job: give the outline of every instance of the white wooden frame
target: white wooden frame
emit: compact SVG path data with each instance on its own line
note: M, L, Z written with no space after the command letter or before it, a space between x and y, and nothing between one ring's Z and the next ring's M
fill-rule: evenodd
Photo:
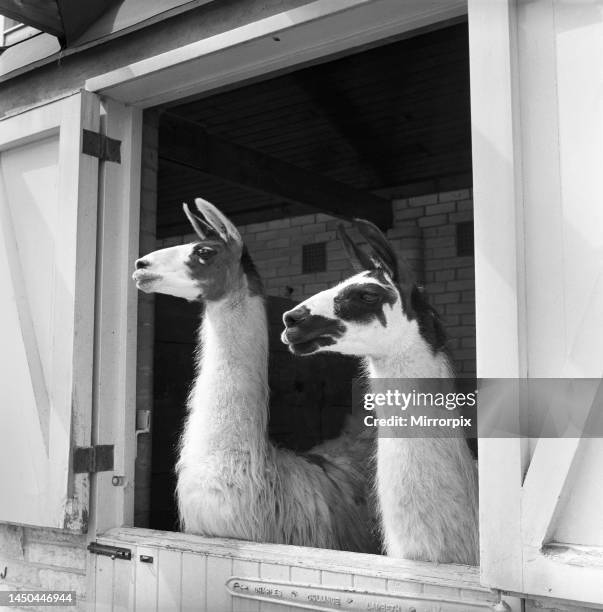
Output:
M304 64L357 47L367 46L377 41L436 23L460 17L466 12L465 0L433 0L400 4L399 0L318 0L304 6L183 47L91 79L86 82L87 89L139 108L145 108L248 80L267 73L286 70L295 65ZM104 510L97 504L98 517L90 536L102 535L108 528L131 524L131 499L116 496L107 479L98 479L96 495L105 504L109 492L119 510ZM131 287L128 299L106 317L106 324L111 328L132 329L136 319ZM120 384L120 391L114 398L116 411L124 410L124 401L134 396L133 378L126 380L119 368L113 368L109 375ZM506 228L515 243L515 221L507 219L506 205L514 195L514 185L511 192L502 190L499 204L503 221L496 226ZM115 441L125 446L118 452L126 455L127 439L133 445L132 430L125 431L123 421L105 416L117 426L111 431ZM130 269L111 264L113 281L123 287L130 286ZM443 574L452 577L458 574L455 566L434 568L433 580L440 580ZM135 337L131 335L120 347L131 356L125 360L130 364L135 348ZM507 345L508 363L517 362L518 349L511 336ZM505 290L507 304L500 302L499 317L506 316L505 308L516 298L512 290ZM130 189L133 184L137 160L123 160L129 165ZM131 212L128 220L130 237L135 233L136 215ZM123 249L128 241L125 231L119 235ZM506 375L516 376L519 370L511 368ZM243 550L248 544L239 542L236 549ZM135 254L130 242L130 265ZM118 224L114 220L107 223L116 230ZM501 353L496 353L496 361L492 358L492 367L497 363ZM430 567L421 567L421 572L430 574ZM496 505L496 500L491 500L485 507ZM521 472L518 465L516 474L519 479ZM126 477L127 488L133 483ZM482 319L480 326L490 325ZM501 329L501 339L507 334ZM119 187L112 191L118 196ZM133 144L139 136L132 136ZM500 133L507 135L503 126ZM98 336L101 347L104 340Z
M65 525L76 530L87 530L90 535L117 525L132 524L133 516L135 446L124 442L134 437L135 419L136 339L136 289L131 280L132 263L138 256L138 232L140 209L140 187L142 124L142 110L108 99L101 101L97 95L84 91L23 112L0 122L0 150L23 144L60 132L60 182L68 187L75 182L78 188L69 190L70 206L76 206L78 201L94 202L94 219L79 220L78 242L88 246L80 251L89 257L77 267L86 302L77 304L78 320L86 322L86 329L94 330L94 336L78 332L76 339L79 358L74 365L74 387L77 400L74 404L72 431L60 431L68 437L53 444L69 453L71 432L73 445L85 447L100 444L114 445L114 469L110 472L99 472L90 480L88 474L74 474L75 501L81 500L87 514L90 501L90 514L86 523ZM94 157L81 154L81 128L101 132L121 142L121 164L99 161ZM68 321L61 321L56 333L68 337L74 334L67 329ZM123 485L113 486L113 475L122 476ZM82 172L86 172L86 182L76 183ZM75 235L77 229L66 227L65 232ZM75 520L79 508L74 505L72 514ZM88 117L84 124L80 120L81 115Z
M146 108L236 83L242 83L252 78L303 64L420 28L466 15L466 0L323 0L316 0L307 4L146 59L102 75L88 79L85 84L87 89L142 108Z
M86 89L107 97L107 109L110 123L114 115L118 115L116 137L124 137L123 126L128 149L122 151L122 171L114 175L126 181L126 196L116 180L104 180L105 189L111 189L103 197L103 201L122 202L114 205L114 215L123 214L123 207L127 201L133 208L140 195L133 191L140 168L140 133L141 109L244 80L254 76L286 68L418 28L462 16L466 11L465 0L426 0L409 2L404 12L398 0L317 0L306 5L145 60L86 81ZM112 328L130 329L135 323L135 293L132 289L131 270L127 265L118 270L114 263L101 257L100 266L113 266L112 274L107 276L106 283L119 283L129 298L105 317L105 324ZM131 245L137 241L136 225L139 219L132 212L125 224L109 214L106 218L114 233L127 225L130 233L121 237L123 247L128 242L128 249L122 253L131 266L135 251ZM114 407L117 411L134 394L132 378L126 386L124 373L116 367L107 377L122 389ZM123 343L129 352L135 339L131 334ZM103 348L106 336L98 335L101 350L111 355L111 350ZM281 49L274 44L274 37L289 41ZM185 85L180 77L184 70L188 76ZM117 524L108 522L102 528ZM107 127L111 136L111 122Z
M539 365L557 353L559 339L549 335L548 345L540 344L544 327L557 319L564 292L560 279L544 276L548 294L556 296L545 318L538 314L540 296L529 291L528 277L539 278L543 261L526 254L526 232L545 213L542 202L558 202L561 193L557 137L559 129L555 107L541 114L532 103L541 96L553 98L555 75L550 65L539 73L527 60L532 48L525 20L519 32L519 21L528 19L531 28L547 27L546 3L523 4L514 0L469 0L470 47L476 243L476 285L478 373L480 377L518 377L543 375ZM315 1L297 9L282 13L89 80L86 87L142 108L210 91L311 62L420 27L464 14L464 3L404 3L411 12L405 14L394 0ZM570 481L580 454L580 443L570 440L541 442L531 458L528 440L488 439L480 442L481 514L481 579L484 585L514 593L578 601L602 601L597 555L601 552L577 546L563 549L549 542L564 485ZM549 228L557 240L561 237L561 217L556 217ZM551 169L548 175L534 170L544 155ZM551 370L560 375L564 363L555 363ZM533 510L537 498L541 511Z
M555 5L562 3L469 0L469 9L476 256L477 358L478 377L524 377L601 376L592 348L593 340L582 336L574 358L565 345L568 337L576 341L580 331L566 329L567 280L562 277L565 263L554 245L562 245L567 224L564 195L562 158L580 150L561 147L562 116L557 105L560 93ZM600 559L603 551L582 546L556 545L551 539L585 441L568 438L548 440L480 439L480 492L481 572L483 584L509 591L560 600L603 604ZM565 65L566 75L579 68ZM573 113L568 105L566 119Z
M134 511L134 479L136 448L135 424L136 405L137 303L136 288L131 280L133 263L138 256L142 139L142 110L108 99L103 99L101 106L101 133L120 141L121 163L105 162L100 165L98 185L98 228L97 237L94 375L92 423L92 444L114 445L114 470L93 475L90 491L90 520L87 539L92 542L99 533L112 527L132 524ZM96 587L95 555L87 555L87 596L93 601Z
M377 595L370 608L355 602L353 610L386 609L382 596L387 597L388 610L397 605L407 609L431 609L438 604L452 604L444 609L480 611L492 610L498 599L496 594L479 585L479 568L460 565L440 565L358 553L200 537L181 533L126 528L110 530L98 538L102 544L127 548L132 551L132 562L127 562L103 557L98 559L99 592L112 593L112 601L102 600L116 609L155 611L172 610L272 610L282 612L303 609L328 610L316 603L305 604L303 600L298 600L295 607L286 605L291 601L277 601L254 596L249 600L232 597L225 585L237 579L263 580L265 585L278 587L279 582L291 586L308 586L315 592L323 588L331 596L353 595L354 590ZM139 562L141 554L153 558L153 564ZM333 586L338 591L328 592Z
M506 0L485 3L480 0L469 0L469 19L473 166L476 296L476 334L477 376L483 378L519 378L527 376L525 302L522 201L521 150L518 138L517 81L513 23L514 5ZM521 593L522 558L521 553L521 504L520 493L527 455L526 442L520 439L479 439L480 525L480 559L482 582Z
M100 213L95 340L93 443L115 444L115 473L97 474L92 480L90 538L132 521L136 328L136 292L130 280L131 266L137 254L142 108L213 90L303 64L462 15L465 11L465 0L408 0L320 0L86 81L87 89L109 97L104 102L104 130L122 141L122 166L103 165L100 176ZM470 50L476 244L476 289L478 376L483 377L520 377L540 374L545 352L559 356L556 337L543 347L534 342L558 317L564 289L560 279L545 278L549 295L557 296L547 316L537 320L539 294L531 294L527 280L542 271L542 260L526 255L525 232L543 212L543 199L560 202L561 185L550 185L545 174L534 170L537 156L546 155L553 179L560 176L555 137L560 132L555 107L535 117L530 102L536 96L555 94L553 67L539 73L526 60L530 42L519 30L520 19L528 19L530 25L545 24L550 15L537 13L545 3L535 3L532 14L517 0L469 0ZM579 601L603 601L598 552L581 547L560 548L549 542L554 519L560 508L560 498L580 456L581 443L571 440L544 441L530 458L527 441L486 439L480 442L481 581L484 585L512 592ZM42 133L46 114L43 105L33 125L14 117L2 139L26 141L27 134ZM76 439L85 444L90 425L84 409L75 424ZM75 375L85 387L89 382L89 360L82 360ZM562 219L557 210L549 228L559 240ZM112 486L113 474L123 476L125 486ZM551 371L559 374L563 361L554 363ZM448 570L439 566L432 576L440 576ZM541 510L535 513L533 500L538 500ZM49 134L57 127L49 122Z
M106 162L101 165L99 180L99 216L96 301L93 444L114 444L114 471L97 473L92 492L95 510L92 532L101 531L113 526L132 524L134 507L134 465L136 449L135 442L137 303L137 290L131 279L133 262L138 256L138 234L139 230L142 132L142 111L105 98L101 108L101 121L103 133L121 142L121 164ZM122 484L116 487L112 481L113 476L122 477Z

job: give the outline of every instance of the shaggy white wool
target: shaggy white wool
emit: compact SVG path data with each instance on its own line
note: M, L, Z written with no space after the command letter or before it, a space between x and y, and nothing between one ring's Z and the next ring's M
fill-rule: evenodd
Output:
M184 531L205 535L364 552L377 552L375 525L367 498L370 494L369 473L374 441L369 434L358 435L358 431L345 431L340 438L317 447L304 456L273 446L267 438L268 398L268 334L264 302L260 296L251 296L246 286L219 301L207 303L200 330L200 348L197 358L197 376L188 401L189 412L181 442L180 456L177 466L178 477L177 492L180 516Z

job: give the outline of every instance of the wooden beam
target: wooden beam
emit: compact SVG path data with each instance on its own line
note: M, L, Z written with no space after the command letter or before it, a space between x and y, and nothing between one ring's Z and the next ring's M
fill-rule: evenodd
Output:
M366 114L333 79L333 75L319 66L309 71L301 71L295 75L296 82L309 98L316 109L321 114L343 141L347 143L356 154L360 162L366 166L383 188L395 185L394 171L396 163L394 145L395 133L391 130L377 132L366 119Z
M164 160L186 166L252 190L276 196L290 202L302 204L343 219L361 217L371 220L384 230L392 227L393 220L392 209L390 201L367 192L360 191L326 177L285 162L279 159L209 134L197 123L166 113L161 118L159 134L159 157Z

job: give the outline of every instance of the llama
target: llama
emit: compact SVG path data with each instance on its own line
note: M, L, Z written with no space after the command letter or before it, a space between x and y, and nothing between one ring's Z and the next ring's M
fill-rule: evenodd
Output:
M401 391L428 391L425 379L440 379L441 388L453 389L448 380L452 375L452 367L445 348L445 334L437 315L416 285L409 265L405 262L401 265L384 235L370 222L358 219L353 222L370 246L370 256L357 246L341 225L340 236L356 269L361 271L333 288L320 292L283 315L285 329L281 337L294 354L306 355L324 351L331 351L364 357L365 373L371 378L372 391L380 391L378 379L397 379L396 386L402 385ZM478 564L478 511L476 466L465 439L446 437L387 437L382 430L378 438L376 487L384 546L388 555L423 561L450 562L474 565ZM387 416L377 406L377 416Z
M261 281L237 229L216 207L198 197L195 201L198 214L183 205L184 211L198 237L195 243L158 250L137 260L133 277L141 291L167 294L202 303L204 307L198 336L199 342L196 358L196 376L187 401L188 413L181 440L177 472L177 497L180 520L184 531L201 535L373 553L377 547L367 499L370 490L366 457L374 440L350 431L303 454L276 447L268 440L267 429L269 389L267 379L268 330Z

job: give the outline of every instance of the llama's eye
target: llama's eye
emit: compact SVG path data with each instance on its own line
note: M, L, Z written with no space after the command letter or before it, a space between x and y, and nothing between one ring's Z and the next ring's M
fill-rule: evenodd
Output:
M361 297L362 301L371 304L378 302L380 298L379 295L372 293L364 292L366 293L362 293L360 297Z
M209 247L201 247L197 249L196 250L196 254L201 260L205 261L210 259L216 254L215 250Z

